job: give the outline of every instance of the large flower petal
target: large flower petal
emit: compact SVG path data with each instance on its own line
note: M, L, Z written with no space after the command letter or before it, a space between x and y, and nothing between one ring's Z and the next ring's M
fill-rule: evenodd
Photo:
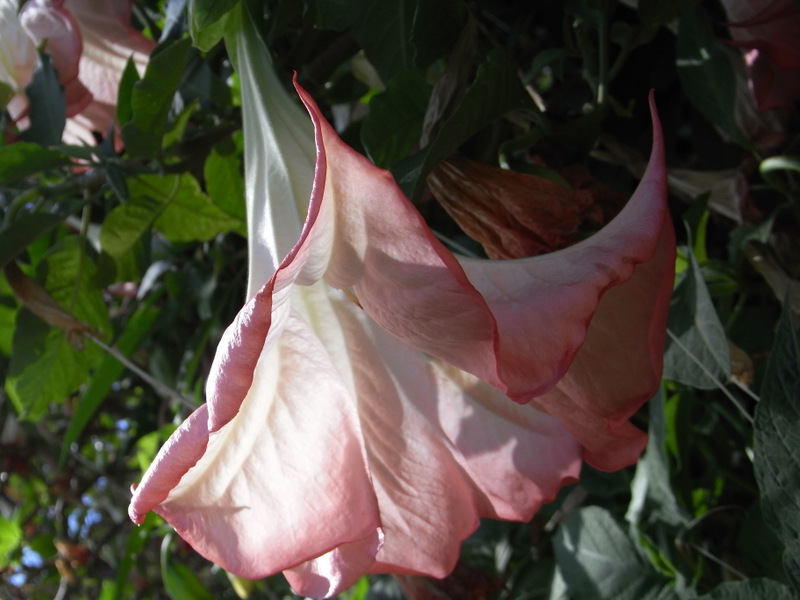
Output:
M240 341L239 333L264 344L246 397L233 407L224 403L235 399L212 396L208 405L197 410L168 441L134 495L129 514L138 523L151 508L165 517L200 553L238 575L255 578L291 567L345 544L371 540L372 557L377 549L376 536L380 523L375 499L367 469L358 419L351 395L324 347L302 319L292 314L264 340L258 328L239 330L225 341L234 345Z
M495 389L450 366L434 362L386 333L342 293L320 284L295 288L291 302L300 312L290 316L285 326L269 332L246 397L235 411L216 394L173 435L135 492L129 513L138 522L151 508L166 518L200 553L238 575L257 577L288 568L287 577L298 592L319 598L344 589L365 571L445 575L455 566L461 541L477 527L480 517L526 520L564 484L576 480L580 467L580 445L557 420L530 407L513 404ZM222 343L228 350L265 340L253 316L236 321ZM319 324L313 334L307 324Z
M546 394L566 374L582 347L583 359L550 400L540 399L536 405L578 418L586 410L596 426L580 425L582 440L589 444L598 429L616 428L622 437L636 440L630 451L616 462L629 462L641 447L642 438L621 424L654 393L659 381L667 311L673 276L674 236L666 205L666 176L661 129L652 103L654 140L650 162L640 185L621 213L597 234L573 247L534 258L510 261L456 259L434 237L387 172L382 171L346 146L322 117L311 98L298 88L317 126L318 174L325 169L324 197L312 199L308 222L314 227L323 207L336 224L325 281L337 288L354 287L361 305L380 325L411 346L438 357L485 380L520 403ZM563 400L554 400L558 395L574 398L565 408Z

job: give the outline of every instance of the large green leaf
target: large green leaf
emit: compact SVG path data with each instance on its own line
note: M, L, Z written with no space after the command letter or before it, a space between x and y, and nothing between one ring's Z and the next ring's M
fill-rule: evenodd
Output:
M495 49L489 55L485 63L480 66L474 83L470 86L453 114L442 126L434 141L423 151L409 158L405 165L398 165L393 171L400 185L411 199L416 199L423 189L426 176L443 160L473 135L493 120L513 110L531 105L531 101L519 80L515 63L503 50Z
M772 352L765 372L760 401L756 408L754 433L755 473L761 495L761 509L765 521L785 545L783 565L787 575L796 591L800 592L800 489L800 383L800 340L791 320L791 310L785 307Z
M731 370L729 347L725 333L710 297L700 268L690 248L685 247L688 263L680 282L674 291L668 322L668 335L664 358L664 377L700 389L713 389L728 381Z
M129 178L127 184L130 196L130 201L115 208L105 220L100 233L101 248L118 263L118 267L124 266L144 234L152 228L160 231L172 242L206 241L222 233L240 228L243 222L217 206L209 197L201 191L198 182L188 172L180 175L145 175Z
M414 17L419 0L385 0L378 2L371 0L351 0L356 17L353 27L357 38L371 63L375 66L383 81L388 82L396 75L405 70L413 67L414 49L411 43Z
M553 543L559 571L565 582L572 600L595 600L599 598L613 598L617 600L644 600L654 598L670 598L673 594L666 588L667 580L654 569L637 550L633 542L607 510L595 506L582 509L571 514L560 527Z
M160 176L156 175L145 175L129 180L129 189L132 197L146 198L155 201L159 207L153 226L173 242L196 241L207 241L219 234L233 230L240 226L241 222L217 206L210 197L203 193L196 179L187 173L179 175Z
M390 83L386 91L376 95L370 101L370 111L361 128L361 140L371 160L377 165L383 168L390 168L401 159L413 151L419 142L431 88L426 80L424 72L416 70L409 70L395 77Z
M725 582L715 587L712 591L697 598L697 600L755 600L759 599L768 600L796 600L797 597L790 588L774 580L763 578L756 578L743 581Z
M736 78L730 59L719 46L711 25L711 21L698 2L685 9L679 21L679 28L676 45L676 60L679 77L686 96L698 111L707 119L740 144L748 145L737 125L734 116L734 102L736 98Z
M411 35L411 43L414 51L413 58L415 66L425 68L438 58L448 55L463 29L467 16L466 4L460 0L438 0L434 2L419 2L413 21Z
M44 148L40 144L25 142L20 142L0 147L0 183L6 183L18 180L43 171L64 166L70 164L70 158L61 152Z
M13 350L6 387L9 396L22 417L31 420L37 420L43 416L51 403L62 403L87 380L91 368L98 364L103 356L102 350L87 341L82 349L73 346L62 329L51 327L27 310L19 310L13 342ZM55 301L70 314L106 335L110 332L107 309L99 290L92 289L91 285L94 269L79 241L74 238L67 238L54 247L40 264L38 278Z
M162 146L162 140L167 124L167 120L174 96L184 73L191 45L188 38L160 46L152 53L144 77L133 85L131 97L131 120L122 125L122 136L130 156L153 159L159 156Z

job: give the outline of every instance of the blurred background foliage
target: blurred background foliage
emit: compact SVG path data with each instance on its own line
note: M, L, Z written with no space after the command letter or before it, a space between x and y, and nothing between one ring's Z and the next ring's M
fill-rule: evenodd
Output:
M442 174L436 168L455 151L471 160L535 175L573 189L586 189L599 215L583 221L580 236L597 230L634 188L649 154L648 90L653 89L665 130L670 182L670 206L680 244L662 387L634 420L651 435L639 464L613 474L589 469L528 524L486 522L464 545L460 564L448 579L369 577L341 596L353 600L452 598L542 599L647 598L792 598L800 591L800 349L797 332L800 303L798 107L758 112L746 84L742 52L732 44L724 6L716 0L586 0L519 2L512 0L268 0L253 3L279 73L288 86L292 71L321 105L345 141L391 172L434 229L456 249L483 253L434 198L428 183ZM22 135L5 115L0 160L0 368L0 597L119 599L285 598L293 595L281 576L253 582L236 579L198 556L155 514L136 528L125 514L131 488L178 423L203 401L203 385L217 341L243 301L246 281L246 243L238 82L221 39L233 0L139 0L133 4L133 25L158 43L145 74L128 67L119 89L116 132L97 132L96 147L62 145L52 67L43 61L29 89L30 125ZM40 315L46 294L80 323L48 324Z

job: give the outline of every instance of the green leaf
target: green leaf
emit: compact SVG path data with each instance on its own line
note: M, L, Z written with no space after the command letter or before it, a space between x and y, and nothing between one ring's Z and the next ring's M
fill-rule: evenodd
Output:
M760 403L756 406L754 432L755 474L761 494L761 507L764 520L786 546L783 561L785 572L796 591L800 592L800 489L800 396L800 343L797 332L791 321L791 309L784 308L772 352L765 371Z
M461 0L439 0L435 2L419 2L413 21L410 40L414 51L413 58L414 66L426 68L437 59L448 54L458 38L464 26L467 15L466 4ZM446 18L441 17L446 14Z
M212 49L223 37L226 25L226 15L238 4L239 0L190 0L188 9L190 34L194 43L201 51L206 52Z
M12 357L5 389L22 417L34 421L43 417L50 403L62 403L87 380L90 370L103 359L103 351L89 342L85 343L83 349L77 349L70 344L63 330L51 327L27 310L19 310L14 336ZM90 283L94 274L94 268L77 238L66 238L51 250L39 266L38 278L55 301L70 314L106 335L110 331L107 309L100 291L91 289Z
M247 238L245 192L241 161L237 154L222 154L216 148L207 156L204 166L204 177L208 194L216 205L239 222L239 226L233 230Z
M431 88L426 80L424 72L416 70L409 70L395 77L390 83L387 90L372 97L369 105L370 111L361 128L361 140L371 160L377 165L383 168L390 168L401 159L411 153L419 142Z
M371 0L352 0L352 9L357 16L353 26L354 31L369 60L377 70L383 81L387 82L402 71L413 67L414 48L411 43L413 22L419 0L385 0L378 2Z
M183 564L169 559L169 549L171 541L171 535L163 540L161 547L161 572L165 590L172 600L214 600L213 596L194 574Z
M16 315L18 310L17 303L13 297L13 293L5 278L4 272L0 270L0 356L11 356L13 345L13 334L15 326Z
M591 506L572 513L560 527L554 540L554 547L559 571L567 586L570 598L574 600L606 598L638 600L669 597L669 591L665 592L667 580L643 559L631 540L609 512L599 507Z
M168 561L165 568L161 571L166 591L172 600L214 600L214 598L208 590L192 572L184 565L180 563L172 561Z
M688 266L674 291L668 322L668 335L664 357L664 378L702 389L714 389L728 381L731 370L729 347L725 333L712 302L698 264L691 250L687 247L685 251L688 257Z
M637 10L638 16L642 24L637 36L637 43L644 43L649 42L655 35L661 26L671 23L678 17L685 8L697 0L671 0L669 3L662 0L639 0Z
M764 179L768 184L788 197L792 197L794 193L793 187L791 179L781 174L786 171L800 173L800 156L791 156L783 155L781 156L772 156L762 161L759 166L760 173Z
M65 219L66 215L46 213L33 213L20 216L16 219L6 228L0 231L0 266L4 265L19 254L31 243L56 227Z
M133 85L131 97L131 120L122 125L122 136L130 156L152 159L157 158L161 152L163 135L166 129L168 116L175 93L183 76L191 45L187 38L160 46L152 53L144 77Z
M0 514L0 569L5 570L8 566L8 556L17 549L22 541L22 529L19 523L13 520L7 519Z
M473 135L493 120L513 110L531 105L531 100L524 90L517 74L517 67L511 58L502 49L495 49L489 55L485 63L480 66L474 83L469 87L460 103L450 118L444 122L436 138L429 147L396 167L393 171L400 185L412 200L417 199L424 186L425 177L443 160ZM406 169L406 165L413 165L411 169Z
M734 115L734 103L736 96L736 78L730 59L718 46L709 18L698 2L687 8L681 15L676 45L676 61L679 77L686 96L698 111L707 119L722 130L738 143L747 148L751 148L736 123Z
M143 198L156 203L159 208L153 226L173 242L200 241L207 241L219 234L233 230L241 225L241 221L233 217L215 205L211 198L202 192L196 179L189 174L184 173L180 175L143 175L129 180L130 195L135 198Z
M712 591L697 598L697 600L752 600L756 599L783 600L796 600L797 597L790 588L776 581L765 578L755 578L750 580L720 583Z
M102 224L99 239L103 253L111 257L117 264L118 269L134 258L135 248L140 239L152 226L161 209L160 203L145 197L137 197L117 207L111 211Z
M58 80L58 75L52 65L50 57L42 52L38 52L38 59L31 83L24 89L30 103L29 113L30 127L19 136L23 141L38 143L43 146L48 146L60 143L66 122L66 106L63 90Z
M19 180L42 171L61 167L69 164L70 160L68 156L58 151L47 149L35 143L25 142L20 142L0 147L0 183L7 183Z
M138 243L151 228L161 231L169 240L175 242L206 241L221 233L241 228L242 222L214 204L211 198L202 192L197 181L188 172L180 175L143 175L127 179L130 201L115 208L107 217L100 231L100 244L104 252L114 259L118 268L124 268L130 261Z
M183 137L192 115L200 102L196 98L186 106L181 111L173 120L169 127L165 131L162 142L162 147L166 150L179 143Z
M317 28L337 31L341 31L351 26L357 17L354 0L305 0L307 17Z
M189 5L189 31L195 46L202 52L207 52L216 46L225 35L229 24L230 11L238 4L239 0L227 0L223 2L217 2L206 0L192 0ZM197 4L207 4L209 11L194 13L192 7ZM217 17L217 9L226 11Z
M5 110L9 103L15 95L14 89L7 82L0 81L0 110Z
M137 83L141 79L132 57L130 57L126 63L121 76L117 97L118 99L116 113L117 123L124 124L130 121L133 117L133 91Z

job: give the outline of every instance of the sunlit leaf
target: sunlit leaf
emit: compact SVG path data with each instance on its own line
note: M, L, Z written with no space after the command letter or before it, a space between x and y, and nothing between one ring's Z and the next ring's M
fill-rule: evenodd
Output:
M102 351L88 342L81 349L76 348L64 330L50 326L27 310L21 310L18 314L13 343L13 353L6 385L6 391L22 417L31 420L41 419L50 403L62 403L87 379L90 369L102 359ZM64 240L50 252L40 266L39 278L53 299L67 312L104 334L110 331L107 308L99 291L91 289L93 266L86 256L77 239L72 238Z
M792 322L790 310L784 309L774 346L764 376L764 382L761 392L761 400L756 408L754 434L755 469L756 477L761 494L761 508L765 521L785 545L783 561L785 571L796 592L800 592L800 496L797 492L800 488L800 394L800 340L796 329Z
M17 521L6 518L0 514L0 568L6 568L8 565L8 556L17 549L22 540L23 533L22 528Z
M241 222L215 205L211 198L202 192L198 183L189 173L178 176L145 175L129 180L129 189L132 197L148 199L157 203L156 215L153 226L173 242L190 241L206 241L221 233L227 232L240 226Z
M123 267L143 235L152 228L158 230L172 242L193 241L206 241L221 233L241 228L242 222L217 206L211 199L201 191L198 183L189 173L179 175L145 175L127 179L130 201L115 208L104 221L100 234L101 249L117 262L118 267Z
M204 177L208 194L217 206L231 216L239 221L239 226L234 229L238 234L247 237L246 222L246 211L243 173L240 158L234 154L222 154L215 149L207 156L204 166Z

